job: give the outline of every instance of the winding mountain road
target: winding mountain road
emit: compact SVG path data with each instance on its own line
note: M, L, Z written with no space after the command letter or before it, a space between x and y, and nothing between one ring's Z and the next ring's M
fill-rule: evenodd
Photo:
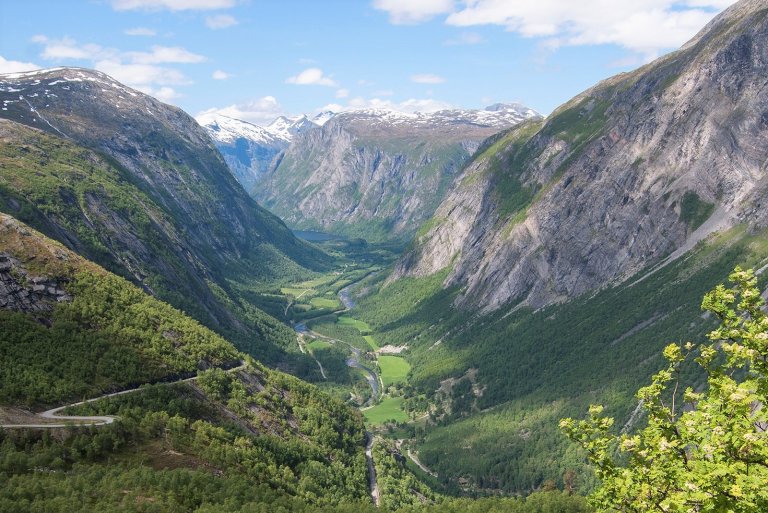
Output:
M59 412L67 408L95 402L104 399L121 395L133 393L142 389L140 387L102 395L94 398L53 408L36 415L42 419L51 419L71 422L53 423L18 423L0 424L0 428L6 428L10 429L17 428L40 428L45 429L88 426L102 426L112 423L120 417L114 416L88 416L60 415ZM165 383L168 384L176 384L196 380L198 376L192 377ZM239 366L227 370L227 372L233 372L244 369L247 365L241 361Z
M433 477L437 477L438 475L437 473L431 470L422 463L415 454L414 455L409 447L407 450L407 455L413 462L415 464L424 472L432 476Z

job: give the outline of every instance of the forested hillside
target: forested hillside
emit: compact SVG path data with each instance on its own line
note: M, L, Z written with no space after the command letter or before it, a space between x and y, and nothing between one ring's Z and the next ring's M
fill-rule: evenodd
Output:
M87 261L8 216L0 214L0 245L3 255L0 341L3 364L0 374L0 404L5 407L49 405L147 383L176 380L201 372L199 379L184 385L156 385L143 391L79 408L119 415L119 422L60 439L12 430L3 434L3 498L6 502L31 486L44 486L49 492L31 499L30 508L61 507L79 500L78 481L93 480L90 494L97 490L106 494L93 504L119 505L113 494L148 495L171 492L178 495L169 504L213 500L197 493L185 497L186 482L210 485L223 470L228 477L217 486L221 498L255 478L260 485L245 495L252 500L283 500L313 503L353 501L367 497L361 416L300 380L267 369L251 359L245 368L231 373L221 370L246 358L227 341L170 306L151 297L133 285ZM32 467L49 469L47 479Z

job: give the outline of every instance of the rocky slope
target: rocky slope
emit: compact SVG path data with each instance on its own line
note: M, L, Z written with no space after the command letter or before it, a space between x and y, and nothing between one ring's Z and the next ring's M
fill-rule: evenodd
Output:
M463 287L456 303L489 311L509 303L521 301L535 308L574 297L632 276L648 266L675 259L713 231L744 222L755 228L768 225L768 174L768 89L764 78L768 72L768 5L762 0L743 0L722 13L680 50L630 73L624 73L602 82L566 103L541 123L529 123L507 132L489 143L463 171L454 188L425 225L412 250L400 260L391 278L430 275L441 269L451 269L443 285Z
M263 127L219 114L203 114L195 119L206 129L224 158L232 173L247 191L252 191L266 174L272 172L279 163L282 155L296 135L318 126L305 116L292 119L281 116L268 126Z
M453 110L410 114L384 110L361 110L336 114L320 128L306 131L296 137L278 165L253 192L254 197L293 227L325 231L363 237L370 240L406 239L412 236L419 224L431 216L458 171L485 138L526 119L539 117L534 111L519 105L496 105L486 110Z
M268 281L285 272L300 273L324 265L326 256L294 238L282 222L256 204L234 179L204 130L186 113L126 87L100 73L82 69L62 68L0 77L0 157L0 208L101 264L190 313L217 330L247 344L257 341L265 351L270 337L283 329L278 322L259 312L244 299L243 285Z

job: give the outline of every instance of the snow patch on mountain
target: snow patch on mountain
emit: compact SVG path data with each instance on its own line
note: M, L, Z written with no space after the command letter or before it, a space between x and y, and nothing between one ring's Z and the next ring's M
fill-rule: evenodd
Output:
M319 126L305 116L301 116L292 118L281 116L265 127L216 113L205 113L197 116L198 123L205 128L215 141L222 144L233 144L239 139L244 139L254 143L262 144L268 146L287 146L297 134Z
M520 104L495 104L482 110L470 109L449 109L430 112L405 112L378 108L347 111L337 116L343 116L359 118L375 123L384 123L394 125L408 125L418 129L433 126L468 124L485 127L495 127L501 129L510 127L528 119L541 116L536 111Z

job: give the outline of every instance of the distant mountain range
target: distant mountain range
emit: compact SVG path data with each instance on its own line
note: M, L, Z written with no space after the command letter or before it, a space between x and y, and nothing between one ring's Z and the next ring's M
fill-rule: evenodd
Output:
M279 118L265 128L217 115L205 115L197 118L216 142L234 175L254 197L286 220L291 227L326 231L375 240L407 240L422 221L430 217L457 172L485 138L528 119L539 119L539 114L521 104L497 104L482 110L445 110L427 113L407 113L384 109L362 109L338 113L324 112L315 117Z
M276 167L283 152L298 133L320 126L304 116L295 118L279 117L268 126L263 127L219 114L203 114L196 119L209 133L236 179L250 192L262 178Z

